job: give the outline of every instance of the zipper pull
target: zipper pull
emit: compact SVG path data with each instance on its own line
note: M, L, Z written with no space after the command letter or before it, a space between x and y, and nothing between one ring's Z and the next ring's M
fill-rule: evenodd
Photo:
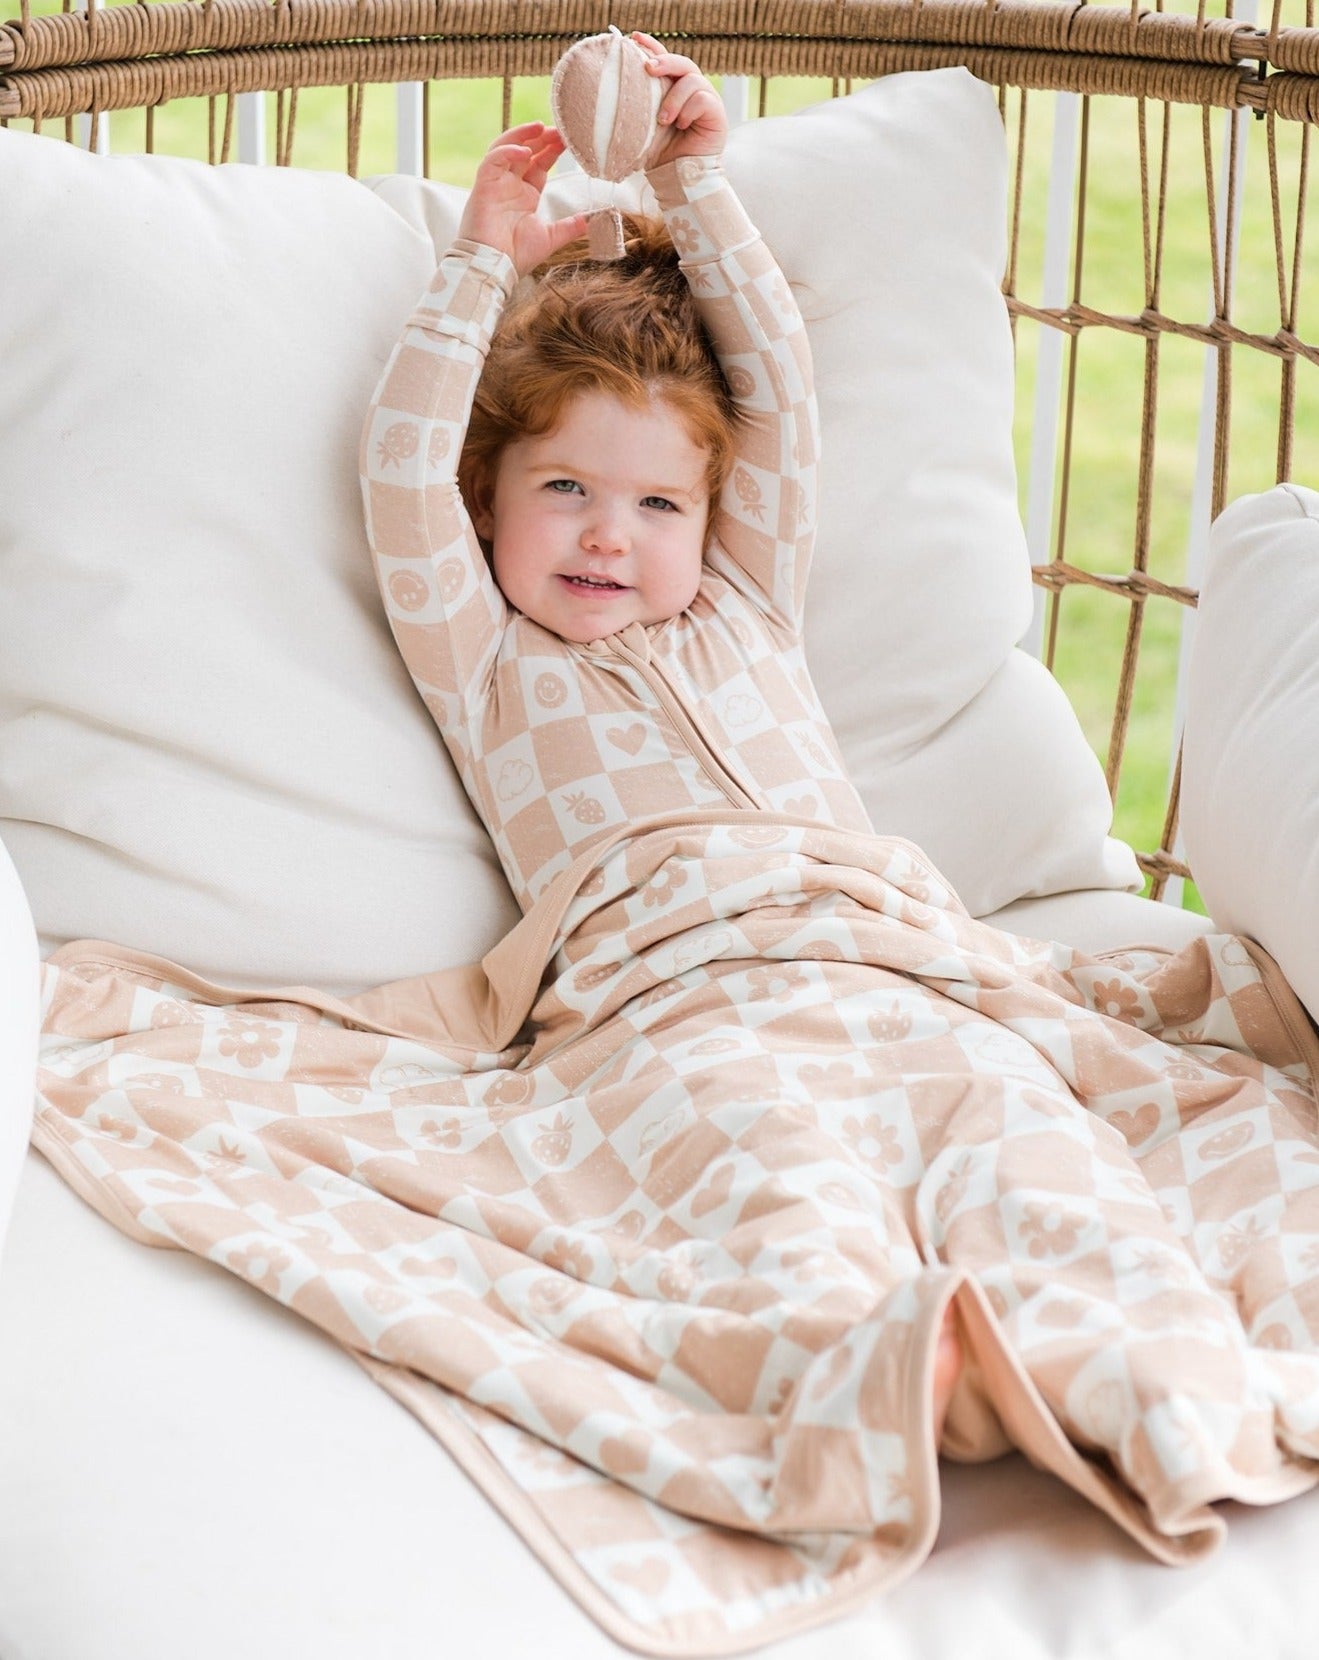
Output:
M620 631L618 638L632 655L636 657L643 666L648 665L651 660L650 642L644 626L638 622L633 622Z

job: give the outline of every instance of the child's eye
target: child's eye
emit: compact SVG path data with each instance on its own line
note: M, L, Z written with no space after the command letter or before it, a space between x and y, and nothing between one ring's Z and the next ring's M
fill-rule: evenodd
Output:
M678 511L675 504L669 499L659 496L648 496L642 499L642 506L648 508L674 512Z
M581 487L575 480L563 478L549 480L546 485L546 489L554 493L570 494L576 492L580 493Z

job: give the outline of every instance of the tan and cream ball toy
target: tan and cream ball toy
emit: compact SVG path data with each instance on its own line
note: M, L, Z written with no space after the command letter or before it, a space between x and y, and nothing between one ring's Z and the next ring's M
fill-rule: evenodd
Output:
M568 151L590 178L615 185L640 170L656 136L658 111L668 82L646 70L647 53L613 26L608 31L576 42L558 61L551 84L551 104L554 120ZM590 253L595 259L621 258L624 251L621 218L617 208L611 205L592 214L589 223Z

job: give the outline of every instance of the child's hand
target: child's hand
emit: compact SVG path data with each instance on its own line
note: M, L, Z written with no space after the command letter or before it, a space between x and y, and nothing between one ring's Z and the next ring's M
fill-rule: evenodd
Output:
M556 130L535 121L513 128L496 139L481 162L461 220L459 235L508 254L520 275L524 275L565 244L585 231L587 216L582 212L554 222L543 219L536 213L549 171L565 147Z
M647 53L647 72L671 81L658 112L658 136L647 158L647 167L655 167L683 156L721 155L727 134L727 115L718 92L691 59L668 52L655 38L637 31L630 36Z

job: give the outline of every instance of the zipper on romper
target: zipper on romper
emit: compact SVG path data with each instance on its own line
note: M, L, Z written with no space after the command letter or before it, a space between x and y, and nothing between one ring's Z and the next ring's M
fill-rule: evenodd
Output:
M631 624L622 632L600 643L639 672L656 697L680 737L686 744L710 782L721 791L734 806L759 808L765 805L754 798L723 760L692 718L677 691L646 649L644 654L625 641L624 636L635 629L644 634L639 624Z

